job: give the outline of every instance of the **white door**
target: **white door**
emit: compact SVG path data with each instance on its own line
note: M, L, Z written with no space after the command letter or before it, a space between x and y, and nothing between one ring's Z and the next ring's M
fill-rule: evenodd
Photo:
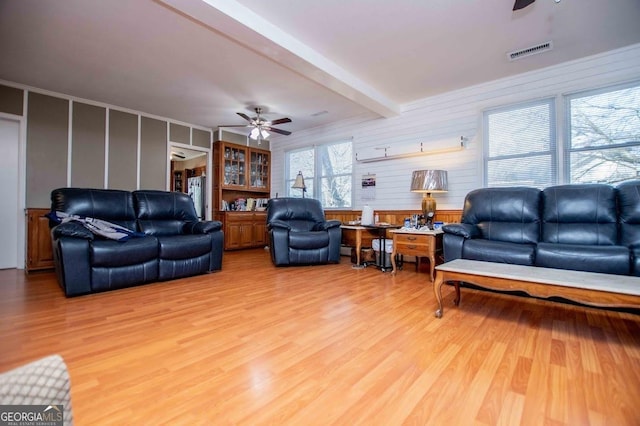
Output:
M3 203L0 207L0 243L0 269L16 268L18 259L18 228L19 208L18 177L19 155L19 138L20 122L0 117L0 183L0 199Z

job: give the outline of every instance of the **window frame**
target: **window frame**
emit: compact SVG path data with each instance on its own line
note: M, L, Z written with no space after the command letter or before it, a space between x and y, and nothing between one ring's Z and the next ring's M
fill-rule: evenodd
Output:
M310 186L308 182L312 182L312 191L307 190L305 197L318 199L322 202L321 194L317 192L322 190L322 180L331 177L341 177L348 176L351 187L351 191L349 202L351 206L335 207L328 207L323 204L323 209L328 210L332 210L349 209L353 208L355 198L354 189L354 164L353 143L353 139L340 139L321 144L316 144L285 151L285 174L284 178L285 188L287 196L298 196L293 192L291 187L296 178L291 179L287 178L291 175L290 155L299 152L312 150L313 154L313 177L304 176L306 187ZM351 143L351 157L350 161L351 169L351 173L342 173L331 175L322 174L322 165L319 156L322 149L328 146L342 144L344 143Z
M483 181L484 187L489 187L489 162L492 161L522 158L538 157L542 155L550 155L550 167L552 175L550 179L550 185L558 184L559 176L559 143L558 139L557 109L555 97L546 97L484 110L482 119L483 127ZM549 105L549 119L551 124L549 149L546 151L530 151L525 154L513 154L490 157L489 125L488 123L490 114L500 113L532 107L540 105Z
M551 139L550 150L552 175L548 185L571 184L571 153L593 151L599 151L632 147L640 147L640 138L636 141L629 141L613 145L592 147L572 148L571 133L571 101L575 99L613 92L629 88L640 88L640 80L633 81L573 92L528 100L503 106L488 108L482 111L483 140L482 161L482 179L484 187L489 187L489 162L502 159L524 158L541 155L541 152L530 152L526 154L517 154L489 157L490 147L488 119L490 114L525 108L531 106L549 103L550 107L550 135Z
M559 167L561 167L563 176L563 183L571 184L571 154L578 152L599 151L623 148L632 147L640 147L640 138L634 142L625 142L612 145L578 148L572 148L571 134L572 130L571 123L571 101L575 99L599 95L631 88L636 88L640 91L640 80L628 82L602 87L574 92L563 96L563 104L564 134L562 150L562 155L563 159Z

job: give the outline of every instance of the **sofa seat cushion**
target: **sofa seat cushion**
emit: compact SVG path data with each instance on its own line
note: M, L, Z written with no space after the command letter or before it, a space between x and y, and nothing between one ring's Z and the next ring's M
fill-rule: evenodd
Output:
M466 259L523 265L534 266L535 254L535 244L525 244L497 241L474 239L464 241L462 252L462 258Z
M622 246L603 246L549 243L541 242L537 245L536 262L536 266L560 269L576 270L599 273L626 275L630 274L631 270L631 261L629 249Z
M167 236L161 236L157 237L159 242L159 255L160 259L176 260L193 258L208 254L212 251L212 243L211 236L207 234L190 235L184 234L183 235Z
M152 236L139 238L132 238L124 242L120 242L111 240L95 240L91 242L91 265L99 267L116 267L140 264L158 258L158 242L156 238Z
M301 231L299 232L289 232L289 246L291 249L306 250L322 248L329 246L329 234L325 231Z

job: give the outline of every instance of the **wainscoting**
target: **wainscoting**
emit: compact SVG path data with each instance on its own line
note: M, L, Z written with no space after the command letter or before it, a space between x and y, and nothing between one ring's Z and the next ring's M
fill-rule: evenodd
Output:
M409 217L414 214L421 214L421 210L375 210L375 213L379 215L379 221L394 224L403 224L405 218ZM351 221L357 220L362 214L360 210L327 210L325 213L326 218L329 219L339 220L345 224ZM459 223L461 219L462 210L437 210L435 217L435 221L441 221L445 223Z

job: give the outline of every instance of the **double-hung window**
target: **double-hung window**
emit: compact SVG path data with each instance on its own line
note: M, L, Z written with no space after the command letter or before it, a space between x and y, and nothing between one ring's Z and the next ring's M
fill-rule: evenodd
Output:
M555 97L519 105L484 111L484 167L485 187L525 185L542 188L559 183L614 183L633 178L640 178L640 84L635 84L572 94L563 98L562 109L564 137L558 138L558 127L555 121Z
M557 171L555 125L554 121L555 111L553 98L520 105L488 111L484 113L485 145L485 184L490 187L503 186L524 186L543 187L548 186L555 182Z
M352 184L353 180L352 173L353 167L352 142L349 140L320 145L287 152L286 157L286 176L285 183L288 197L302 197L302 190L292 187L298 174L302 173L306 188L305 197L319 198L324 208L348 208L352 207L353 197Z
M570 183L616 183L628 179L640 177L640 84L629 87L619 87L615 90L591 91L567 97L569 130L569 141L565 154L567 175Z

